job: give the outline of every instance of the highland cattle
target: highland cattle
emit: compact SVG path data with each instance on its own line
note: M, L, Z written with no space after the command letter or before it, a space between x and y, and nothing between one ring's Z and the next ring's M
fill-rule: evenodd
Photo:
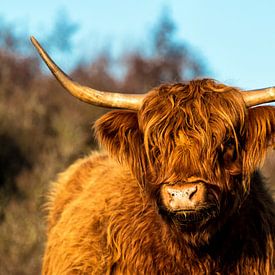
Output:
M211 79L192 80L188 82L162 85L142 95L102 92L81 85L71 80L50 58L33 37L33 43L48 66L58 80L71 94L88 103L117 109L102 116L95 124L96 136L103 149L77 161L58 177L50 192L47 241L43 265L43 274L229 274L275 274L275 205L262 177L258 170L268 148L274 144L275 118L275 107L258 105L275 100L275 88L270 88L254 91L245 91L219 83Z

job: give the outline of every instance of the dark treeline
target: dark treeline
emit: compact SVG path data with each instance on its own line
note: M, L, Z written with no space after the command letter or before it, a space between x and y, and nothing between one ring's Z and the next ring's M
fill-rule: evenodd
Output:
M94 120L106 111L102 108L93 107L80 102L69 95L62 89L52 76L41 70L39 58L29 42L25 43L28 39L28 34L16 34L11 26L0 22L0 57L0 213L0 274L39 274L45 234L44 220L45 212L43 207L50 181L54 179L57 173L61 171L76 159L97 148L91 128ZM145 92L151 88L164 82L172 82L181 81L196 77L203 76L206 72L203 62L195 56L185 42L180 41L176 36L176 28L169 16L163 15L148 35L147 40L148 45L143 45L148 51L132 50L120 56L116 63L108 53L102 53L92 60L76 65L71 74L73 78L82 83L101 90L136 92ZM68 52L71 46L71 37L78 28L67 19L63 22L58 20L54 31L49 35L46 45L47 49ZM117 77L113 69L116 64L117 70L123 70L123 76Z

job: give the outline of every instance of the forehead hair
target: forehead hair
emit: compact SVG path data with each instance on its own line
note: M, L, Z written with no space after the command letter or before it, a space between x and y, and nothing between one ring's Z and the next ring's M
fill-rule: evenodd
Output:
M208 79L203 80L194 80L187 83L180 83L172 85L163 85L153 90L146 98L142 108L139 113L140 128L144 135L144 140L146 152L149 160L153 163L159 158L163 158L159 163L168 163L163 159L167 160L172 157L176 150L180 150L186 155L194 153L199 154L199 157L210 158L213 152L225 139L233 137L237 143L237 138L243 132L246 108L238 89L227 86Z

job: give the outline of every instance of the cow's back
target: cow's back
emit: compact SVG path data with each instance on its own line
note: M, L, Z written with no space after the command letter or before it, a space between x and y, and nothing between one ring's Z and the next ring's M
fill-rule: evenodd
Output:
M138 188L128 171L121 171L122 167L112 160L105 154L94 153L90 156L79 160L68 168L66 171L59 175L58 180L52 184L47 206L48 210L48 239L43 266L43 274L86 274L102 274L107 272L108 267L106 263L113 261L107 257L112 257L107 249L107 229L110 218L122 202L121 192L127 182L127 189L132 185L134 189Z

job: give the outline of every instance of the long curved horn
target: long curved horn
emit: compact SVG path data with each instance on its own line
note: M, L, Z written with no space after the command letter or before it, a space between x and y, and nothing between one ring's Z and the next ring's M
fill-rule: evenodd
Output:
M243 97L245 103L247 107L250 107L255 106L261 104L270 102L275 101L275 87L268 87L270 88L259 89L257 90L245 91L241 93Z
M143 99L145 95L139 94L130 94L116 93L100 91L84 86L83 86L72 80L58 67L34 37L32 35L31 41L48 67L56 78L64 88L74 96L83 101L90 104L104 107L115 108L119 108L135 110L139 110Z

